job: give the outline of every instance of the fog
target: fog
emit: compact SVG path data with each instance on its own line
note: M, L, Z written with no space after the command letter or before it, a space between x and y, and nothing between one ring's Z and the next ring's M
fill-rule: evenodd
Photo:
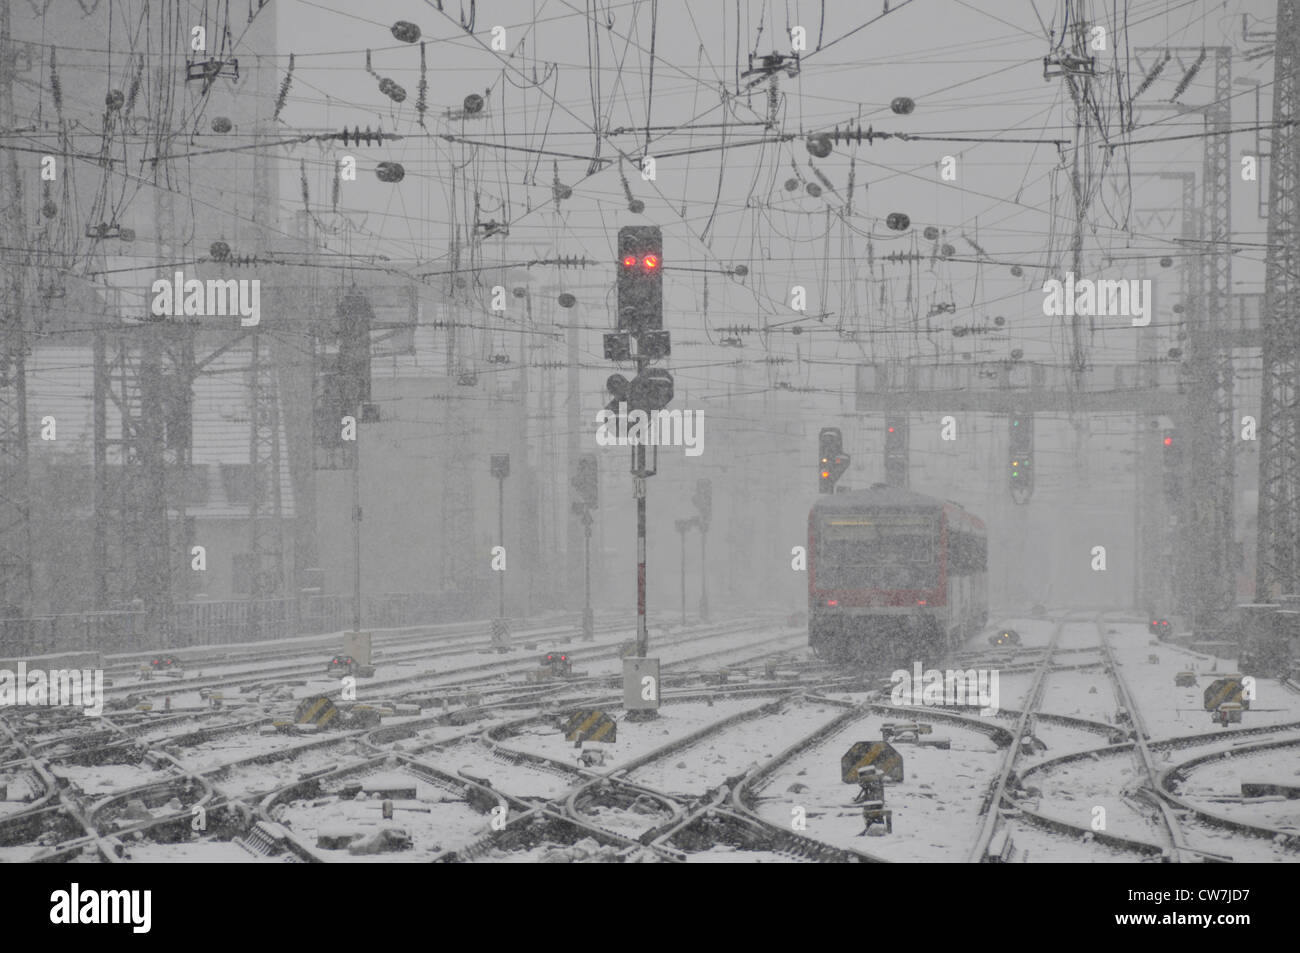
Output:
M230 4L0 0L4 320L0 321L0 706L56 704L57 664L106 679L89 710L113 753L69 757L57 712L0 712L0 859L32 860L59 843L114 859L189 860L200 845L220 861L325 851L468 859L508 854L518 815L563 809L591 837L547 840L545 860L683 860L689 850L728 860L706 823L679 842L663 830L725 793L736 831L815 819L818 860L863 859L856 836L890 837L883 780L856 734L838 771L839 731L903 732L914 790L894 786L900 833L869 859L952 860L1013 857L995 806L1052 803L1075 842L1040 846L1038 859L1091 859L1082 810L1109 809L1141 834L1158 821L1117 793L1139 768L1158 787L1148 748L1240 722L1256 677L1282 679L1299 654L1288 596L1300 583L1294 416L1297 151L1275 67L1275 4L786 0L480 0L284 0ZM888 722L907 705L959 708L920 690L939 653L968 652L969 684L1003 692L977 715L944 712L958 745ZM1069 773L1011 792L1012 762L1042 755L1049 759L1131 740L1138 766L1098 768L1087 808ZM1178 793L1192 769L1161 774L1160 795L1182 813L1294 791L1294 779L1261 778L1248 796L1220 764ZM1252 859L1292 859L1294 813L1251 801ZM4 694L18 662L52 672L34 703ZM921 700L883 705L892 647ZM276 745L344 725L357 747L293 750ZM182 830L200 787L228 828ZM737 838L761 860L788 859L789 842ZM1216 819L1197 856L1239 848ZM717 731L727 742L687 755L660 749ZM677 712L657 723L660 660ZM382 749L388 774L347 775ZM153 788L157 745L178 773ZM934 799L931 779L979 778ZM822 650L842 636L863 668ZM1173 825L1155 852L1190 850ZM1056 651L1094 653L1075 667L1052 661Z

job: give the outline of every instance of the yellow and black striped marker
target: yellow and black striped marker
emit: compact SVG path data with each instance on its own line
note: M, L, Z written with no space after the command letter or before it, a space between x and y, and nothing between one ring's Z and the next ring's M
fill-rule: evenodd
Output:
M592 741L615 742L617 729L616 722L602 711L596 710L575 711L568 719L563 729L566 741Z
M883 741L872 742L862 741L854 744L841 759L842 779L844 783L857 784L860 768L873 767L881 771L884 776L898 782L904 781L903 758L891 745Z
M332 700L325 696L316 696L302 701L298 706L295 713L295 724L312 724L319 728L325 728L339 713Z
M1243 688L1239 675L1238 677L1217 679L1204 690L1204 708L1208 711L1215 711L1225 704L1239 704L1243 710L1249 710L1249 700L1243 698Z

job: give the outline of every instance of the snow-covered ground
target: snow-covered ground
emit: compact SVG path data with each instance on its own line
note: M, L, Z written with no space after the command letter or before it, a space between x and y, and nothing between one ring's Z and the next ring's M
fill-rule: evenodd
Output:
M481 779L511 796L562 803L578 787L604 778L657 792L683 806L793 748L793 753L753 791L756 814L770 825L831 845L898 861L964 861L977 836L981 807L1005 755L985 733L932 718L933 738L948 738L950 749L894 742L905 763L904 780L885 785L885 807L892 812L892 832L865 827L855 785L842 782L840 758L855 742L880 740L883 721L926 720L924 705L895 716L865 710L818 744L799 744L856 703L889 703L889 691L804 695L795 682L754 696L671 701L686 675L730 668L732 685L764 680L764 660L775 657L795 668L807 657L806 631L766 621L728 631L656 627L650 653L662 661L664 702L654 720L630 721L613 692L613 682L530 680L536 655L552 647L571 651L576 674L593 679L619 675L623 662L609 651L626 633L605 634L586 646L568 638L539 637L535 648L498 655L470 647L427 659L381 658L374 678L357 681L358 701L394 703L421 694L447 703L415 715L384 718L385 728L459 708L536 695L538 707L490 708L468 725L420 723L412 736L381 744L446 772ZM263 723L286 717L302 697L337 691L340 681L321 672L275 676L278 660L262 663L265 677L249 690L225 687L225 708L213 710L198 688L212 677L256 678L260 667L226 657L191 667L180 679L120 677L117 685L148 694L155 710L67 724L16 711L9 722L29 746L43 743L49 768L70 781L72 795L91 801L169 776L146 765L69 765L72 742L89 731L111 732L119 722L137 744L172 751L185 769L210 776L219 796L250 798L288 786L308 775L375 756L362 735L270 733ZM1240 725L1221 729L1204 708L1202 693L1236 665L1151 639L1143 624L1107 621L1101 628L1152 742L1158 768L1260 742L1233 729L1300 722L1300 696L1262 677ZM393 820L382 819L382 797L324 795L282 806L276 813L318 855L336 861L428 860L490 834L490 818L454 795L405 773L416 796L395 798ZM1019 754L1016 769L1024 807L1087 829L1104 810L1106 832L1163 845L1167 835L1137 791L1148 783L1134 752L1112 748L1106 734L1038 717L1034 734L1046 748ZM1294 747L1212 760L1190 770L1178 793L1200 808L1251 823L1284 828L1300 827L1300 800L1271 797L1240 803L1242 780L1300 784L1300 755ZM1064 622L1037 710L1105 725L1119 725L1120 694L1105 668L1096 625L1084 614ZM1047 619L1012 619L1002 623L1019 631L1022 645L997 648L974 638L953 666L998 670L1000 712L978 719L1013 730L1057 623ZM1005 820L1019 850L1031 861L1131 861L1139 855L1039 828L1014 815ZM633 838L666 820L663 801L603 797L578 803L588 823ZM1278 845L1184 817L1181 828L1190 846L1242 860L1297 861ZM152 843L147 836L129 842L130 860L248 862L258 858L230 842L206 840L174 845ZM610 862L620 853L589 839L575 844L543 844L525 851L489 850L480 860L491 862ZM555 724L557 714L601 707L617 722L617 739L575 747ZM28 809L32 792L22 770L11 764L1 778L0 819ZM784 855L721 845L690 855L691 862L785 862ZM42 847L17 844L0 848L0 860L23 860ZM180 745L176 739L229 726L236 731ZM486 734L507 721L520 725L494 742ZM1176 674L1191 671L1195 687L1175 686ZM1062 755L1091 751L1097 755L1055 765ZM1209 737L1171 747L1161 742L1193 735ZM583 751L602 751L603 762L584 764Z

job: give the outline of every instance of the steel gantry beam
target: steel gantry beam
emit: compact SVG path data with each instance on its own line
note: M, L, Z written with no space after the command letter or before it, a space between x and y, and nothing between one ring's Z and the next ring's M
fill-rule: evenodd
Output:
M925 411L946 412L969 411L999 414L1016 412L1069 413L1125 413L1179 416L1186 412L1187 399L1178 367L1171 364L1133 365L1129 364L1091 365L1081 373L1067 367L1012 361L994 361L944 365L863 364L857 367L856 410L896 415Z
M1262 314L1263 346L1262 406L1259 433L1260 445L1256 600L1272 599L1281 594L1300 592L1300 406L1297 388L1300 381L1300 323L1296 322L1300 299L1300 203L1296 199L1300 180L1300 146L1295 125L1300 102L1300 14L1293 0L1279 0L1277 7L1272 124L1274 129L1269 187L1269 214L1265 263L1265 294Z

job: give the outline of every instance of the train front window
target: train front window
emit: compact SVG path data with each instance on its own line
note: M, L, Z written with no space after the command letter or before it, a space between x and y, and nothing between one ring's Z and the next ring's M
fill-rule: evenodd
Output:
M815 569L817 587L824 589L931 589L938 584L938 522L930 516L887 515L829 516L822 519Z

